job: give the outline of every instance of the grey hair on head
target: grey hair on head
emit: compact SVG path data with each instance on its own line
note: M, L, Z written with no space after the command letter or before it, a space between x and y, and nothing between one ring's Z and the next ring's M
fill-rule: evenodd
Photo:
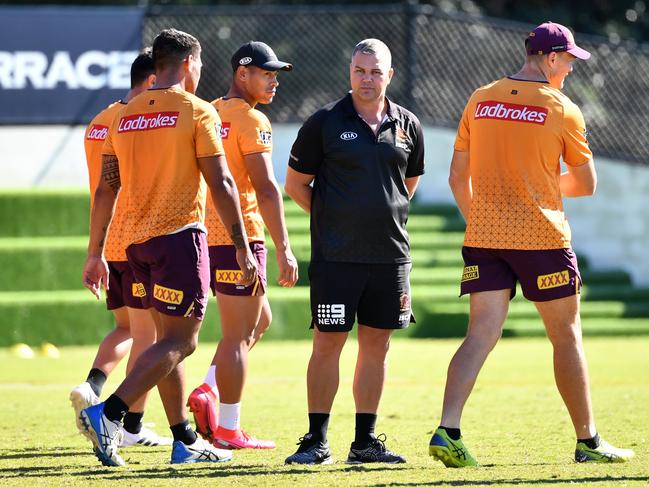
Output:
M372 38L361 40L354 48L352 54L352 58L358 53L369 54L373 54L378 56L376 57L385 57L390 67L392 58L390 50L386 44L380 40Z

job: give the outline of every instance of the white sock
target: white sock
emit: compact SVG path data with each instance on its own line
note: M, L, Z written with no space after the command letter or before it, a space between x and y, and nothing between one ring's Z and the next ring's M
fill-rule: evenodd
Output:
M210 387L215 388L216 388L216 378L215 374L216 370L216 366L212 364L209 368L204 380L204 383L209 385Z
M219 420L219 426L231 430L238 430L240 427L240 417L241 403L230 404L220 403Z

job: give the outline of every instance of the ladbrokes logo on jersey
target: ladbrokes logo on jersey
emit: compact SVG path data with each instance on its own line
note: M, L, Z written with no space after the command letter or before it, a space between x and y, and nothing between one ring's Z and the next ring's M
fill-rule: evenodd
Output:
M544 125L548 114L548 109L543 107L506 103L495 101L485 101L477 103L474 115L474 119L488 119L505 120L530 123Z
M222 124L220 130L220 135L221 139L225 140L228 138L231 127L231 126L230 122L222 122Z
M118 131L120 133L134 131L139 131L152 130L162 128L171 128L176 126L178 120L179 112L156 112L158 113L136 114L123 117L119 120Z
M93 124L88 131L87 140L105 140L107 136L108 131L108 127L103 125Z

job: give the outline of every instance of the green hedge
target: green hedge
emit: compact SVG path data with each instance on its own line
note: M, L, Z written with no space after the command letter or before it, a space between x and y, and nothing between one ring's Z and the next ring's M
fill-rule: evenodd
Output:
M42 190L8 191L0 191L0 237L87 235L89 222L89 193L79 190Z
M23 341L33 346L47 340L59 345L98 343L113 325L111 314L106 311L104 302L97 302L81 285L81 272L87 244L88 216L88 194L78 190L40 190L36 191L0 191L0 347ZM465 334L468 318L468 299L457 300L462 262L460 248L462 244L464 224L454 205L413 206L409 224L414 269L411 277L414 312L419 322L397 336L426 337L456 337ZM625 272L590 272L581 260L585 283L584 296L589 303L583 307L584 329L587 334L649 333L649 289L634 289ZM310 258L309 216L293 203L286 200L286 216L293 249L299 261L301 278L296 289L283 289L276 286L277 270L275 254L270 237L268 262L269 294L274 316L273 324L268 334L268 339L309 338L308 262ZM512 304L504 335L542 335L544 331L533 305L522 300L520 295ZM219 336L218 314L212 297L201 336L202 340L215 341Z
M76 345L98 343L112 326L112 318L105 308L105 303L96 301L87 290L74 291L6 293L0 293L0 347L20 342L36 345L46 341L59 345ZM468 300L464 299L451 303L439 303L431 296L415 290L413 294L413 310L418 322L398 336L422 337L459 337L464 335L468 320ZM645 302L628 303L606 302L593 302L584 305L582 315L585 334L598 333L620 334L629 333L649 333L649 304ZM309 327L310 317L308 288L283 289L275 288L268 291L273 313L273 323L267 335L268 339L301 339L310 337ZM533 305L521 300L512 303L510 317L505 326L507 336L532 335L542 335L544 331ZM219 338L219 323L215 300L211 298L200 340L214 341Z

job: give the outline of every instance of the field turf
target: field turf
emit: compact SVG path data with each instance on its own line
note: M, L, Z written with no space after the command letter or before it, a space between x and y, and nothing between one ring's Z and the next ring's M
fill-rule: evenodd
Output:
M95 351L94 347L63 348L60 360L37 356L33 360L15 359L8 349L0 349L0 414L2 430L0 437L0 485L49 486L74 485L197 485L202 482L214 485L375 485L565 485L576 482L593 485L649 485L649 382L647 378L649 337L590 338L586 339L596 415L602 436L617 445L636 449L636 458L629 464L575 464L572 459L574 440L568 416L553 383L550 345L542 338L504 339L491 355L469 401L463 424L464 440L483 466L477 469L448 470L427 456L427 443L438 420L447 363L458 345L458 340L393 340L389 370L377 431L387 433L389 447L407 456L408 464L390 466L348 466L344 462L353 433L354 410L351 389L356 343L350 339L342 358L340 387L333 411L329 437L336 464L323 467L283 466L283 459L294 451L298 437L306 432L305 372L311 344L306 341L262 342L252 353L252 362L243 411L243 426L258 436L277 440L277 450L236 452L232 463L169 466L170 448L136 448L121 450L129 466L113 469L102 467L91 452L90 444L77 433L68 399L69 390L84 378ZM201 380L214 348L212 344L201 344L196 353L186 361L191 387ZM145 420L161 433L168 433L159 398L153 393ZM112 391L124 371L120 367L106 385L104 395Z

